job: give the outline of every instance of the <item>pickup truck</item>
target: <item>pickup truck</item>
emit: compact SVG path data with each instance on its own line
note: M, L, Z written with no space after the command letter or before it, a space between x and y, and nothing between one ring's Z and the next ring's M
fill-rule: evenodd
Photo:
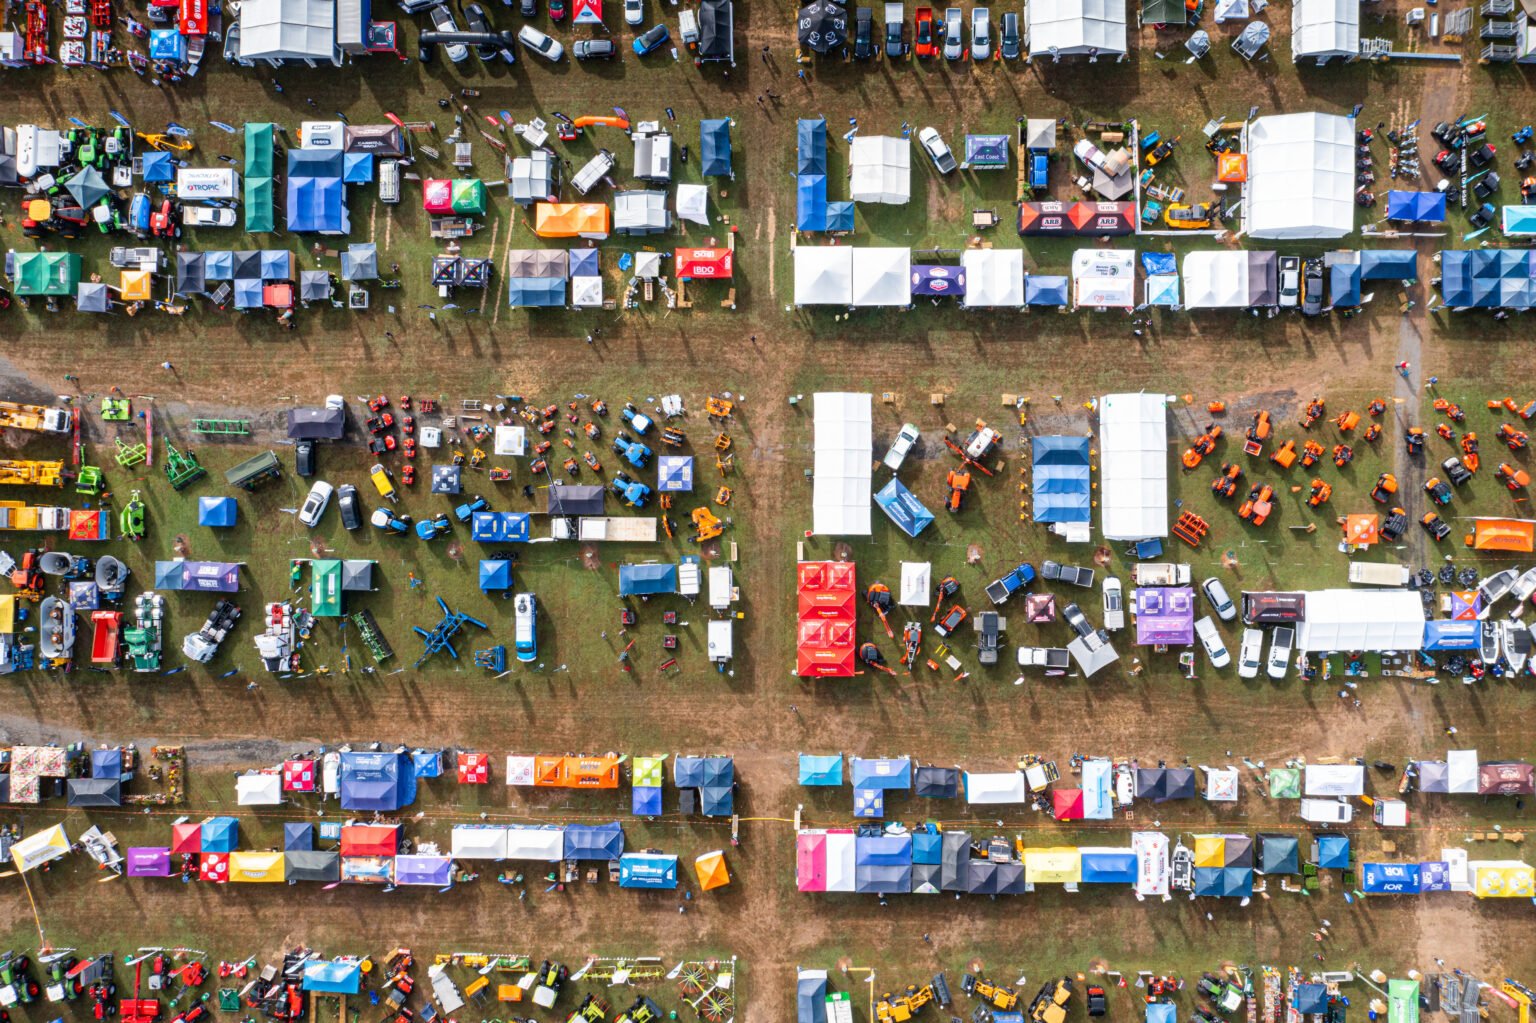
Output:
M1152 563L1135 564L1132 569L1133 581L1137 586L1169 586L1188 585L1191 581L1191 568L1188 564Z
M1035 581L1036 573L1032 565L1026 562L1020 564L997 580L987 585L985 592L995 605L1004 604L1014 593Z
M1064 673L1070 666L1070 653L1064 648L1031 647L1021 646L1017 652L1017 664L1022 667L1042 667L1046 669L1047 674Z
M975 626L979 635L978 644L978 660L983 665L992 665L997 663L999 646L1000 616L994 611L979 612L975 619Z
M1095 573L1093 569L1083 568L1075 566L1063 565L1051 560L1047 560L1042 563L1041 576L1045 581L1058 581L1084 587L1092 587L1095 579Z

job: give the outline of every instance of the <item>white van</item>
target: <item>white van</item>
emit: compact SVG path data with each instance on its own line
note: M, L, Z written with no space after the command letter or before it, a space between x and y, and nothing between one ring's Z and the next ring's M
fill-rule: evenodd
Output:
M718 611L728 610L733 598L734 583L732 571L729 566L718 565L708 568L708 598L711 609Z
M531 662L537 659L536 625L537 604L535 595L531 593L517 593L514 599L514 635L516 656L519 661Z
M387 204L398 204L400 200L400 183L401 179L400 164L398 160L389 159L380 161L378 183L380 200Z

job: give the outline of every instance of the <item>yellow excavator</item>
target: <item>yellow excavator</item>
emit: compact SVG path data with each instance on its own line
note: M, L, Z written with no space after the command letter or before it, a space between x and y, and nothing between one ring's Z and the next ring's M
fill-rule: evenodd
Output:
M967 994L983 1000L998 1010L1006 1011L1014 1009L1018 1003L1018 993L1012 988L997 985L984 978L971 974L965 974L962 980L962 990Z
M1072 994L1072 979L1065 976L1059 979L1045 983L1031 1004L1029 1016L1033 1023L1064 1023L1066 1016L1066 1006Z
M722 535L724 527L721 519L712 512L708 506L701 506L694 509L691 516L697 531L693 538L694 542L700 543L717 538Z
M902 995L896 996L889 992L885 993L876 1005L876 1015L878 1023L904 1023L912 1018L916 1012L933 1000L934 990L931 984L920 987L910 984Z

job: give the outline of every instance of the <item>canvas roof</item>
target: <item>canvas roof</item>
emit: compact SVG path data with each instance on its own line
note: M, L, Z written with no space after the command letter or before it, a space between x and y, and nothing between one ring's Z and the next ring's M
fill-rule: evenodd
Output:
M1297 629L1296 644L1299 652L1366 651L1414 651L1422 648L1424 637L1424 609L1417 593L1405 590L1336 590L1309 591L1306 598L1305 616Z
M885 306L904 307L911 304L910 273L910 250L906 248L888 247L865 247L857 250L852 267L851 304L858 307L874 307Z
M1085 55L1092 52L1102 56L1125 53L1126 47L1126 0L1032 0L1025 7L1025 43L1031 55L1037 57L1052 55Z
M299 59L330 60L334 49L336 5L325 0L245 0L239 11L239 48L242 59Z
M961 254L961 266L966 282L962 305L967 308L994 307L1022 307L1024 303L1024 273L1023 250L994 248L990 249L966 249Z
M886 136L860 135L853 139L849 158L851 174L850 196L854 201L888 204L905 204L911 199L911 158L912 148L910 140Z
M1306 58L1357 57L1360 52L1360 0L1295 0L1292 11L1292 52L1294 61Z
M1167 508L1168 451L1166 402L1163 394L1127 393L1104 396L1099 403L1102 530L1107 540L1128 540L1162 537L1168 535Z
M813 396L814 436L813 531L823 535L869 535L871 530L872 420L872 395L864 393L822 392Z
M1074 305L1078 307L1103 308L1133 308L1137 301L1135 282L1135 254L1128 250L1102 249L1078 249L1072 255L1072 276L1074 288Z
M1354 230L1355 212L1354 121L1348 117L1319 113L1295 113L1259 117L1248 128L1249 179L1244 186L1245 228L1253 238L1340 238Z
M854 249L849 246L828 246L798 245L794 251L794 301L796 305L851 305L853 300Z

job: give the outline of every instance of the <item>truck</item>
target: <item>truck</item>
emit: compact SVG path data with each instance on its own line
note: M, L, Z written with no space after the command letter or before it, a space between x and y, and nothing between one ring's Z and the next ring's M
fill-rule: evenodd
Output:
M1041 577L1047 581L1058 581L1084 587L1093 587L1096 572L1092 569L1068 565L1062 565L1052 560L1047 560L1042 563Z
M1245 591L1242 595L1242 619L1246 625L1284 625L1300 621L1305 615L1305 592Z
M974 621L974 627L978 633L978 660L983 665L992 665L998 662L999 636L1001 629L1001 617L994 611L979 612Z
M0 427L56 434L68 434L73 425L73 415L69 409L0 401Z
M1017 653L1017 662L1020 667L1044 667L1048 674L1065 672L1070 666L1070 654L1066 648L1035 647L1019 646Z
M182 647L185 656L200 663L209 663L219 647L233 629L241 614L241 609L228 599L220 599L216 603L203 626L199 630L184 637Z
M1403 565L1374 562L1351 562L1348 571L1348 581L1353 584L1388 587L1399 587L1406 586L1410 577L1410 569Z
M64 507L50 506L33 506L21 501L0 501L0 530L27 531L66 531L70 524L70 510Z
M1340 799L1302 799L1300 805L1302 819L1315 824L1347 824L1352 821L1354 806Z
M62 461L43 461L0 459L0 484L62 487L64 466Z
M1121 582L1116 576L1105 576L1102 585L1104 628L1109 631L1117 631L1125 627L1125 614L1123 600L1123 590Z
M995 605L1004 604L1014 593L1035 581L1036 573L1031 563L1023 562L998 579L986 586L985 592Z
M1177 586L1191 584L1191 567L1186 564L1162 563L1147 562L1134 565L1132 571L1134 585L1140 586Z

